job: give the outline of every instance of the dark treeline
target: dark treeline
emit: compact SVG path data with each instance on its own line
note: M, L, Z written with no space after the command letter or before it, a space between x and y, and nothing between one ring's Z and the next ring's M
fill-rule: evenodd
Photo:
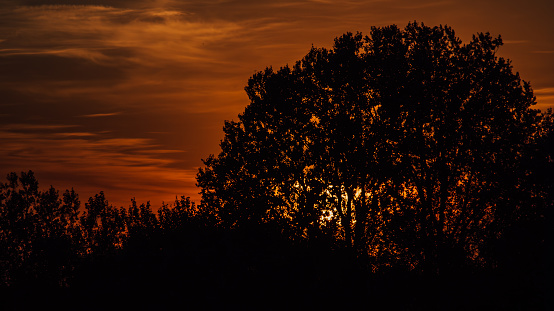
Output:
M6 183L0 183L0 269L1 273L0 296L3 309L20 310L49 306L58 310L133 309L143 310L173 308L177 305L195 309L211 309L227 307L260 307L264 309L327 306L346 298L340 305L348 306L367 298L365 283L368 271L346 254L327 245L296 243L283 234L283 229L269 224L230 229L219 224L214 216L183 196L170 205L164 205L154 213L149 203L138 205L134 199L128 208L117 208L109 204L101 191L82 205L77 192L66 190L62 195L53 187L41 192L32 171L8 174ZM384 287L371 294L384 293ZM377 301L371 304L386 303Z
M101 192L82 205L74 192L40 191L32 172L9 175L0 192L0 281L5 299L15 308L49 303L64 308L168 308L177 303L184 308L250 307L260 309L353 307L414 310L477 309L547 309L551 307L554 218L554 125L552 113L531 108L536 103L531 85L512 72L511 62L495 55L503 40L481 33L464 45L449 27L430 27L411 22L404 30L395 26L372 28L369 36L348 33L336 39L333 49L314 48L297 64L255 73L245 89L251 101L237 121L226 121L220 154L207 157L196 178L203 198L199 206L184 197L153 212L151 205L132 201L128 208L112 207ZM41 299L29 300L29 292Z
M495 268L458 266L456 270L443 275L427 275L416 270L387 265L375 270L376 263L365 258L355 257L340 241L299 239L285 235L283 228L268 223L229 229L217 223L214 217L184 197L153 212L149 203L139 205L133 200L128 208L116 208L108 204L102 192L92 197L82 206L76 193L68 190L61 195L52 187L46 191L39 191L32 172L8 175L8 182L2 184L0 218L1 223L0 258L2 277L0 296L4 309L23 310L44 306L54 307L58 310L129 309L169 309L176 305L206 309L261 306L265 309L350 307L383 308L410 310L436 309L539 309L547 305L551 271L547 255L548 234L552 235L552 215L544 215L517 223L503 236L495 241L489 260L495 260Z
M83 206L76 192L67 190L62 194L53 187L45 191L40 191L33 172L21 172L21 176L11 172L7 177L7 182L0 184L0 285L4 302L11 301L14 309L26 309L30 306L40 306L50 299L55 300L54 306L67 307L77 302L86 304L77 309L98 307L94 301L107 302L109 297L113 298L122 293L130 294L144 286L142 294L150 296L147 290L155 292L161 279L154 283L148 283L156 269L155 265L162 265L161 258L166 252L181 251L185 244L173 241L178 238L182 242L203 243L202 228L210 226L210 220L198 217L195 203L184 197L169 205L164 205L154 213L149 203L138 205L134 198L128 208L117 208L109 204L102 192L90 198ZM62 294L71 292L71 296L60 299ZM170 269L171 265L184 264L175 262L162 269ZM82 295L82 302L72 295ZM166 271L168 276L178 271ZM87 298L95 300L86 302ZM173 256L165 256L167 260ZM172 282L169 278L164 282Z

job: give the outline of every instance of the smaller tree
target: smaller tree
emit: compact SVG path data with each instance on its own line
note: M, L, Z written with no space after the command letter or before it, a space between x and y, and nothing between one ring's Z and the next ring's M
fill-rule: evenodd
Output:
M79 200L74 191L65 191L63 202L59 197L59 192L51 186L47 191L39 191L38 184L33 172L22 172L19 177L15 172L7 175L8 182L0 184L0 266L2 271L1 282L5 285L28 282L45 282L49 285L63 285L70 276L73 265L77 256L81 239L78 221Z
M150 203L151 202L143 203L138 207L136 200L132 199L129 207L126 213L125 221L127 230L126 243L135 246L139 246L157 240L160 228L158 219L152 211ZM129 248L129 245L125 246Z
M0 185L0 254L1 280L3 284L10 284L17 280L17 274L22 272L23 267L28 263L32 255L33 247L33 237L35 237L35 218L34 207L38 199L38 184L32 171L26 172L22 172L20 177L15 173L11 173L7 175L7 182Z
M125 216L126 212L123 208L118 209L109 204L102 191L98 194L89 198L88 203L85 203L85 210L83 214L80 218L80 222L83 229L85 245L87 253L109 253L121 247L125 239L126 231Z

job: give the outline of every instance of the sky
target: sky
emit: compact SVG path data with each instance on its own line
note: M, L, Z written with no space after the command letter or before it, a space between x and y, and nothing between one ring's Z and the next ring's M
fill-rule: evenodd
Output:
M531 82L540 110L554 106L554 0L454 0L450 1L378 0L368 1L290 0L25 0L0 0L0 178L11 172L34 170L42 191L52 186L61 191L74 188L83 202L103 190L111 205L127 207L133 197L140 203L148 201L156 208L183 195L200 202L195 176L205 157L218 153L224 120L235 120L249 102L244 90L249 77L269 66L278 68L301 59L313 46L331 48L335 37L348 32L368 34L372 26L397 25L402 28L412 21L422 22L429 26L449 25L466 44L476 32L489 32L494 36L501 35L505 43L497 55L510 59L514 68L524 80Z

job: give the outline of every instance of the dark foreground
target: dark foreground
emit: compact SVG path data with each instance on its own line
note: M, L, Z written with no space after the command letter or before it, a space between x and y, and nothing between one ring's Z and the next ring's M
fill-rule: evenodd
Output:
M3 310L25 310L49 308L56 310L94 310L253 309L266 310L289 309L344 309L353 308L367 310L546 310L552 307L552 271L547 271L539 261L536 265L513 262L493 271L460 268L438 276L412 272L402 269L383 269L376 273L371 272L367 265L349 255L347 251L332 250L319 245L297 245L263 232L243 232L216 230L195 230L153 239L137 240L123 250L83 260L75 271L67 286L61 287L44 279L2 288L1 298Z

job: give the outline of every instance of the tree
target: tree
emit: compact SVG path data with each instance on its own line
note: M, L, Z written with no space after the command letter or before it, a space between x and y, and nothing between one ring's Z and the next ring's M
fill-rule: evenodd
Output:
M38 184L33 172L22 172L19 177L16 173L9 173L7 177L8 183L0 183L0 266L2 273L0 277L0 284L5 285L19 284L29 281L37 281L46 282L50 285L63 285L70 274L72 263L79 251L80 231L77 217L79 205L78 197L74 191L65 191L62 201L57 190L51 186L47 191L39 191Z
M333 49L314 48L292 67L286 66L277 71L269 68L252 76L245 89L251 101L237 121L226 121L220 155L209 155L197 176L204 205L215 211L223 225L232 227L271 222L278 223L292 238L313 239L332 236L338 243L363 255L388 262L400 261L414 268L437 271L454 262L479 262L483 260L480 250L486 241L499 237L506 228L535 204L532 188L524 186L528 175L524 162L540 134L542 114L530 108L536 102L531 87L513 72L511 62L495 55L503 40L481 33L464 45L449 26L430 27L411 22L403 31L395 26L373 27L369 36L348 33L336 39Z
M1 278L3 284L11 284L17 281L16 273L20 273L23 266L32 256L32 248L34 233L34 212L32 208L35 204L39 195L38 190L38 184L32 172L22 172L20 177L15 173L11 173L7 175L8 182L0 184L0 247L1 251L0 256L0 265L2 273Z
M98 194L89 198L88 203L85 203L85 210L82 216L80 216L80 222L84 235L84 242L86 253L96 253L100 254L113 252L115 250L121 248L126 236L126 211L122 208L119 209L109 204L102 191Z
M528 193L520 191L526 174L523 165L527 148L536 136L541 116L538 110L529 109L536 102L530 85L520 80L519 75L513 73L510 62L496 56L495 52L502 43L500 37L494 39L488 34L478 34L468 45L462 45L450 28L437 27L431 28L410 24L403 33L396 28L374 29L368 48L368 56L372 64L381 64L371 71L375 79L375 99L380 105L379 135L385 139L388 145L379 162L386 167L395 188L391 187L392 200L387 207L390 212L390 240L411 258L411 262L419 262L438 269L464 257L479 259L479 248L485 240L496 238L511 223L515 221Z
M144 241L153 239L159 226L157 217L152 211L150 202L144 203L138 206L136 200L132 198L131 204L126 213L125 223L127 228L128 239L133 239L137 242L144 243Z

